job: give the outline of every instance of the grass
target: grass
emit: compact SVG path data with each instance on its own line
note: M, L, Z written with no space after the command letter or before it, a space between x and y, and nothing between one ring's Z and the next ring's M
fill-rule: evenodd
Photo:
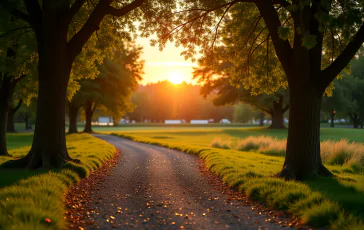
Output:
M33 137L33 133L9 133L11 134L7 134L7 146L9 150L13 149L27 146L31 145Z
M247 137L252 133L258 135L264 134L280 139L286 138L286 131L255 129L235 129L231 130L222 129L208 130L198 129L194 130L190 130L161 132L157 131L130 131L116 134L136 141L159 145L197 155L205 161L208 169L219 176L227 184L251 198L265 203L271 207L289 212L299 217L302 222L314 227L326 227L332 229L364 229L363 218L364 220L364 174L354 171L347 165L326 165L335 174L336 178L318 178L302 182L288 181L273 177L275 173L279 172L285 159L281 156L264 155L259 153L215 148L209 146L216 137L222 140L230 140L236 144L241 137ZM345 136L352 130L338 129L323 129L322 134L335 140L345 137L350 141L364 140L364 132L355 130L356 136L351 135Z
M63 216L65 211L64 202L64 197L69 187L73 184L78 182L80 178L88 176L90 172L97 169L103 162L112 157L116 149L111 145L88 134L67 135L67 144L70 156L81 160L82 164L67 163L64 169L51 171L37 171L0 169L0 175L7 175L5 180L3 176L0 179L0 196L0 229L66 229L66 223ZM0 157L0 164L10 159L22 157L28 152L30 147L28 146L9 150L14 158L4 157ZM23 139L15 144L10 142L14 146L23 146L27 140ZM14 140L18 139L15 136L21 136L21 134L15 134Z
M321 142L321 157L323 162L332 165L337 165L346 166L350 167L352 171L357 172L364 172L364 144L362 143L350 142L344 138L339 141L335 141L327 140ZM239 140L236 145L233 145L230 139L228 140L224 140L217 138L214 139L209 146L212 147L226 149L236 149L242 151L253 151L268 155L275 156L284 156L285 154L287 139L279 139L267 136L250 136L246 138Z

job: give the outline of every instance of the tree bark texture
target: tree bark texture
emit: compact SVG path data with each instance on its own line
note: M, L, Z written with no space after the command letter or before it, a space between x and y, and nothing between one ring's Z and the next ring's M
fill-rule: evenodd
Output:
M90 133L94 132L92 130L92 126L91 121L92 123L92 118L94 110L92 107L93 102L87 102L85 106L85 124L84 131L82 132Z
M287 144L285 160L282 171L277 175L287 179L295 179L299 180L320 175L324 176L328 176L332 175L322 164L320 153L320 114L322 93L309 88L302 90L296 90L291 88L290 93L290 107L289 124Z
M77 124L77 120L78 112L80 107L76 106L71 103L69 103L69 128L68 133L78 133Z

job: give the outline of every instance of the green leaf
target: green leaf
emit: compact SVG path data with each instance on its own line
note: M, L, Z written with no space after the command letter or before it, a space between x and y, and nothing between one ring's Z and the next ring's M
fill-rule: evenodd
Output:
M316 36L315 35L307 34L302 38L302 45L307 48L310 49L314 48L317 44Z
M283 40L287 40L290 34L290 29L288 27L280 26L282 27L278 27L278 33L279 37Z

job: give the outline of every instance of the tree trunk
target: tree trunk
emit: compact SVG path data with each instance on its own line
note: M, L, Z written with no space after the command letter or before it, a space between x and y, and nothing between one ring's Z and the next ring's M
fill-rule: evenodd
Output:
M321 161L320 150L320 111L322 94L314 91L313 87L299 88L301 87L294 88L290 87L290 103L289 126L285 161L282 170L277 176L289 179L295 179L300 180L311 177L320 175L327 176L332 175L323 165Z
M16 132L15 126L15 122L14 118L15 114L18 110L22 104L24 100L20 99L16 106L15 105L14 109L12 103L10 104L8 112L7 132L12 133ZM14 82L14 89L17 82L18 81ZM13 96L14 95L11 95L11 101Z
M264 123L265 115L266 114L262 113L261 112L259 122L259 126L264 126Z
M69 103L69 128L68 133L78 133L77 126L77 117L79 109L79 107L74 105L71 103Z
M51 168L61 168L67 161L72 160L69 156L66 148L65 125L66 92L73 61L68 52L67 42L68 26L63 23L60 19L67 9L67 3L63 8L58 4L48 3L44 3L41 18L41 26L36 33L39 59L38 64L38 92L37 113L32 146L30 152L22 159L9 162L9 167L25 167L33 169L40 168L48 169Z
M113 126L116 127L118 126L118 123L117 118L113 117L112 120L113 118Z
M29 121L29 117L27 116L23 118L24 120L25 126L25 130L27 130L32 129L31 125Z
M0 156L7 156L9 155L7 150L6 133L7 120L8 112L8 99L5 95L7 90L6 88L0 88Z
M84 130L83 132L89 133L93 133L92 128L92 123L91 125L93 113L92 102L87 102L85 106L85 116L86 120Z
M11 107L11 105L12 99L17 82L14 77L14 76L9 75L6 73L0 73L0 129L0 156L9 156L7 149L6 135L8 119L8 113ZM9 47L7 50L7 57L11 57L12 58L16 56L16 51L14 47Z
M353 120L353 127L355 128L359 128L360 121L358 119L354 119L356 120Z
M270 127L268 128L279 129L283 129L287 128L284 125L284 118L283 116L285 111L283 107L283 97L281 97L279 101L274 101L273 104L272 115L271 113L272 119L272 123Z
M361 125L361 120L359 116L356 112L352 113L348 113L348 114L350 118L353 122L353 128L359 128L360 123Z
M7 132L10 133L15 133L16 131L15 126L14 115L15 117L15 112L12 107L13 106L9 106L8 114L7 125Z

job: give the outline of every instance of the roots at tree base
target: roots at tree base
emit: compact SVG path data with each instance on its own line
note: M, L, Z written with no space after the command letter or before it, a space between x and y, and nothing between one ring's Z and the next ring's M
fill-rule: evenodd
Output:
M12 160L5 162L0 166L3 168L16 168L39 169L50 169L55 168L59 169L63 167L67 162L71 162L79 164L82 162L80 160L71 158L68 153L67 151L64 153L49 155L45 155L44 153L38 152L35 155L33 150L29 150L31 151L24 157L20 159Z
M10 157L13 155L10 155L7 151L5 152L0 152L0 156L6 156Z
M287 180L302 180L321 176L324 177L333 177L334 175L322 164L321 163L317 170L312 169L308 170L298 170L288 165L284 166L280 173L277 174L277 177L286 179Z

